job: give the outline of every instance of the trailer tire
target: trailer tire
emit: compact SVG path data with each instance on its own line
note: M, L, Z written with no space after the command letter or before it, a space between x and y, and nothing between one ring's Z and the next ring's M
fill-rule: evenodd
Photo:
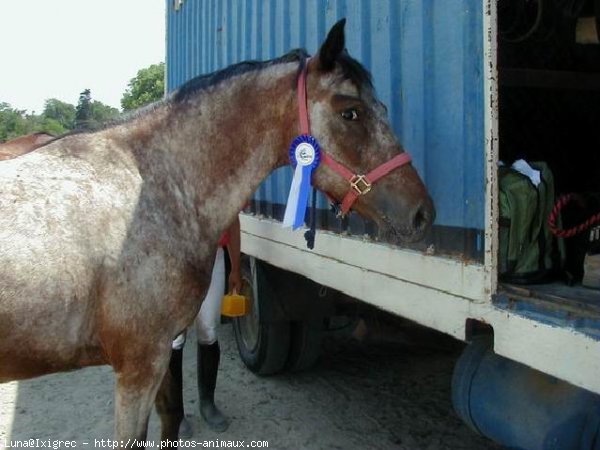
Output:
M239 354L246 367L256 374L263 375L275 374L283 369L287 361L290 348L290 322L285 320L279 321L266 321L261 315L261 310L266 310L268 302L273 301L274 294L267 281L261 266L261 262L252 257L244 258L242 266L242 275L244 283L244 294L250 298L251 304L251 310L249 314L233 319L232 323Z
M291 336L290 349L286 367L290 372L299 372L309 369L314 366L321 353L322 320L308 320L304 321L296 321L291 323Z

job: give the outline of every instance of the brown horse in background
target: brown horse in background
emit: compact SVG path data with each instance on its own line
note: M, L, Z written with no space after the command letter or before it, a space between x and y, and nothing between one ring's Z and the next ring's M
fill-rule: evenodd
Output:
M122 446L134 446L146 436L148 418L155 398L162 425L161 439L175 440L183 413L170 401L178 393L168 370L172 339L193 322L208 287L219 236L229 226L263 180L274 169L289 164L289 143L298 135L299 121L297 89L299 79L306 79L308 112L312 133L330 159L342 164L352 173L365 174L404 153L387 120L385 108L376 98L369 73L344 51L344 20L333 26L317 56L306 62L307 53L297 50L272 61L239 63L224 70L191 80L170 97L100 131L72 134L57 139L34 152L0 163L0 383L93 365L110 364L116 373L115 434ZM425 234L435 216L432 202L414 167L407 161L367 189L364 176L352 209L378 224L380 232L401 241L415 241ZM328 165L321 164L312 175L313 184L340 202L354 187Z
M49 141L56 138L55 136L49 133L43 132L37 132L31 134L18 137L0 144L0 161L11 159L24 154L28 153L45 144Z

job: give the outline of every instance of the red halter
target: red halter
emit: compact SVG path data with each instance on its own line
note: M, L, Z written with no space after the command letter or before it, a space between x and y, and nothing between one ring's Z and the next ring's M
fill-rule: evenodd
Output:
M374 183L395 169L411 162L411 156L406 152L399 154L388 161L384 163L365 175L356 174L321 150L321 162L325 164L348 181L350 185L350 189L342 201L341 210L342 215L345 215L359 196L368 193L371 189ZM305 134L310 135L310 128L307 104L307 97L306 82L308 63L307 59L298 79L298 94L300 129L301 134Z

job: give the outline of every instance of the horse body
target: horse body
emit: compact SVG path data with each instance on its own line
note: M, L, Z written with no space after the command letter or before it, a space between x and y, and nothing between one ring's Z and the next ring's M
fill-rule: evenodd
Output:
M18 214L3 214L0 220L0 238L4 271L0 280L3 319L13 326L0 332L0 360L14 363L0 365L0 380L33 376L49 371L74 368L83 365L79 361L101 361L101 354L97 351L98 337L94 330L95 309L98 305L99 284L111 264L119 260L121 248L127 233L127 216L135 207L135 195L140 189L141 180L133 173L101 162L105 149L96 147L94 152L85 152L86 161L69 155L56 143L48 146L43 151L2 163L0 174L0 206L3 212L18 208ZM73 136L63 143L71 148L82 138ZM28 342L27 351L23 351L23 342Z
M111 363L126 388L147 391L146 397L153 398L167 363L171 339L195 318L206 289L218 238L269 171L284 161L273 149L284 148L292 133L291 122L281 133L265 129L282 120L278 106L271 108L260 105L272 85L263 79L264 91L257 91L253 102L246 96L248 111L206 106L229 102L261 77L272 78L275 85L279 80L267 73L254 72L235 90L225 84L195 100L176 105L164 104L132 121L97 133L70 135L27 155L2 163L0 174L0 234L2 269L0 280L0 316L9 326L0 328L0 382L89 365ZM245 131L225 136L217 130L235 127L240 114L245 115ZM138 437L141 428L139 421L122 432ZM198 122L180 121L182 115L212 119ZM292 84L296 65L288 64L287 75ZM152 386L143 386L153 380Z
M6 326L0 327L0 382L96 364L111 364L116 372L116 438L144 438L150 408L156 396L165 438L176 439L180 417L168 408L169 377L168 368L171 340L194 320L208 285L219 234L227 228L258 186L273 169L288 163L287 147L299 129L295 88L299 63L297 54L259 68L241 66L239 71L206 83L192 82L169 99L155 105L124 122L98 132L77 134L58 139L30 154L0 164L0 318ZM354 79L326 66L324 58L337 58L343 46L343 30L341 48L330 55L310 61L308 85L313 132L332 155L344 160L352 168L379 164L402 150L385 123L384 113L369 89L359 90ZM434 217L430 198L413 168L405 165L354 205L356 210L379 223L383 231L410 239L421 236ZM328 168L319 168L313 177L316 185L341 200L349 186ZM341 123L338 112L351 105L373 113L361 125ZM399 189L407 195L398 196L396 216L388 217L380 211L381 205L390 206L389 193ZM330 35L327 42L340 40L339 34Z

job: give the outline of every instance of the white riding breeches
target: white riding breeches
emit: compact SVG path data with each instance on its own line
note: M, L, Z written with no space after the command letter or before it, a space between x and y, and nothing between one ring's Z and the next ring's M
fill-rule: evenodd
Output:
M203 345L210 345L217 341L217 327L220 321L222 300L224 291L225 281L225 274L224 251L220 246L217 251L209 288L194 323L196 328L198 342ZM176 337L172 344L172 349L182 349L186 340L185 331Z

